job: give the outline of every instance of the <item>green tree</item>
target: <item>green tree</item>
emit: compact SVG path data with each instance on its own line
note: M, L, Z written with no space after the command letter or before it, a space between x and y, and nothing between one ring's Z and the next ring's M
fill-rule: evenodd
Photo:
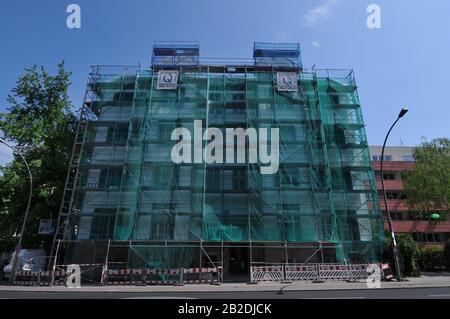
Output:
M450 238L445 245L444 247L444 251L443 253L444 257L444 261L446 268L446 270L450 270Z
M399 252L400 262L403 276L409 276L414 277L420 275L418 264L419 247L417 243L409 234L401 233L396 233L396 239L397 245ZM395 269L393 262L393 246L392 239L389 234L386 234L386 239L385 250L383 259L390 262L391 269Z
M432 247L430 248L423 248L419 249L419 253L417 258L419 267L421 271L429 271L434 272L443 271L445 268L444 247Z
M7 108L8 113L0 113L0 131L1 137L16 147L25 157L30 166L33 177L33 192L30 213L23 239L23 247L30 248L45 247L47 251L52 240L51 236L39 236L37 232L40 220L48 218L56 219L62 195L71 150L74 138L76 119L69 100L68 91L71 73L64 70L64 62L60 62L56 75L49 74L43 66L39 69L35 66L26 70L18 79L7 100L9 104ZM12 162L0 168L0 250L11 250L14 246L16 240L13 236L18 233L23 219L27 203L29 182L27 169L19 156L15 155Z
M427 218L437 211L440 211L441 219L445 219L450 207L450 140L447 138L440 138L427 142L423 142L413 153L415 161L414 169L411 171L404 171L402 175L407 204L410 210L416 211L423 216Z

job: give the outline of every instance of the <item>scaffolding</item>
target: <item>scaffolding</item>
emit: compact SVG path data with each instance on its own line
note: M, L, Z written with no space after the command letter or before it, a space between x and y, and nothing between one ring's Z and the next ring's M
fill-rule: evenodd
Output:
M71 248L63 257L75 263L82 254L83 244L94 241L104 246L110 240L126 243L127 251L120 262L158 268L180 268L222 266L225 275L247 271L251 264L327 262L379 262L383 247L383 229L375 183L354 75L352 70L302 70L299 44L274 45L255 43L253 64L201 64L198 43L155 43L152 68L95 66L90 75L65 189L55 240L66 241ZM170 138L174 128L185 127L192 132L194 120L201 120L206 128L278 128L280 133L280 163L278 172L271 175L260 175L261 163L172 163L171 150L176 142ZM158 73L163 70L177 70L179 77L176 90L157 89ZM279 91L277 76L280 71L296 75L298 91Z

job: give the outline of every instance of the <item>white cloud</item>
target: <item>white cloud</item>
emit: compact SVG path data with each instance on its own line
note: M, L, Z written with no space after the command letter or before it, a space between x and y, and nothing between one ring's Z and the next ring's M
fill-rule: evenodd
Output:
M321 45L320 42L317 41L313 41L312 44L313 47L316 48L320 48Z
M321 21L327 18L331 15L331 11L335 5L338 1L339 0L328 0L322 4L321 5L310 10L305 16L303 20L303 25L308 26L315 26Z

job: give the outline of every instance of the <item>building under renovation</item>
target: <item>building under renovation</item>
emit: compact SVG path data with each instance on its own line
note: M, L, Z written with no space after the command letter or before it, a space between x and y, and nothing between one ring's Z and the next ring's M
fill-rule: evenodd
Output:
M112 66L94 66L90 74L69 170L52 254L68 263L110 263L128 267L173 268L222 266L224 278L248 274L250 265L298 263L349 263L378 261L382 252L384 235L375 182L353 70L305 70L302 65L299 44L254 43L253 59L232 59L228 61L201 58L199 44L193 43L156 42L150 67ZM224 141L229 129L253 129L259 136L258 153L251 134L244 135L244 142L211 151L216 161L207 161L203 155L211 139L201 137L208 128L215 128L215 140L222 131ZM183 161L174 161L173 154L182 137L175 133L178 127L193 133L191 137L184 137ZM263 174L263 168L268 166L261 156L278 153L276 168ZM278 133L279 143L274 140L274 127ZM245 146L239 158L239 146ZM200 132L195 123L201 123Z

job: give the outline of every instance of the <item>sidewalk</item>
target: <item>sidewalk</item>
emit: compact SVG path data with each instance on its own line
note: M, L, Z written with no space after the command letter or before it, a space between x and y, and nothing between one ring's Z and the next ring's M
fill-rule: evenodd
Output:
M170 292L236 292L265 291L269 292L278 291L283 288L283 291L299 291L332 290L350 290L369 289L364 281L355 282L335 281L331 281L323 283L297 282L290 284L285 284L277 282L264 282L256 284L236 283L227 283L220 285L198 284L194 284L182 286L83 286L77 289L70 289L64 286L46 287L18 286L0 286L0 291L16 291L39 292L78 292L82 293L97 292ZM450 276L427 275L423 275L419 278L408 278L408 281L402 282L381 282L381 289L421 288L446 287L450 287Z

